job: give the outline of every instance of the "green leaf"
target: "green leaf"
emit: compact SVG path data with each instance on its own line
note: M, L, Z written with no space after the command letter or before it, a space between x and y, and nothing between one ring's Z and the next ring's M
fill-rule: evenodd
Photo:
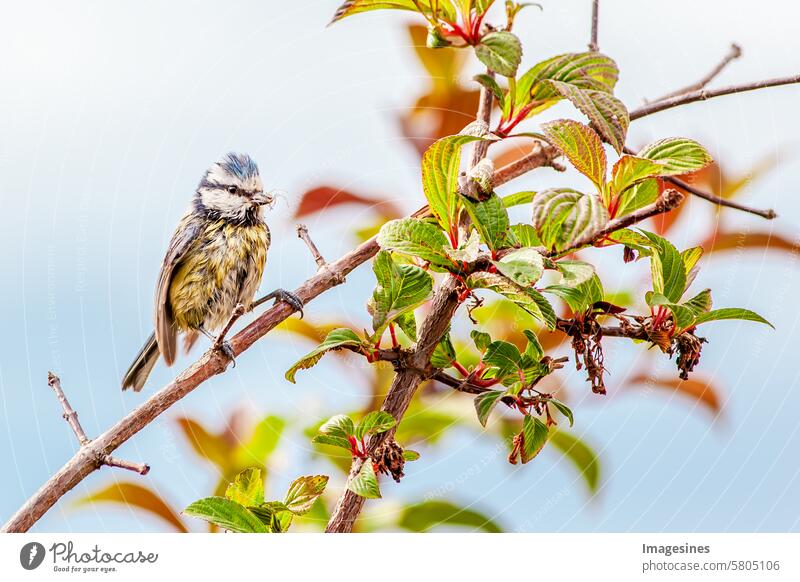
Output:
M506 77L515 77L521 60L522 54L522 46L517 36L510 32L504 31L493 31L483 36L479 44L475 46L475 53L478 59L491 70Z
M643 207L653 203L658 199L661 189L658 179L646 179L624 192L621 197L616 216L623 216Z
M593 275L589 280L574 287L562 285L554 285L544 288L543 291L557 295L564 300L575 314L582 313L589 309L595 303L603 300L603 291L602 284L597 275Z
M420 457L420 453L416 451L407 449L403 451L403 458L405 461L412 462L418 460Z
M487 333L476 330L471 330L470 336L474 343L477 349L482 353L484 353L492 341L491 336Z
M590 179L599 191L603 191L606 179L607 165L607 159L600 139L596 132L587 126L573 120L563 119L549 122L542 125L542 130L549 142L565 155L574 167Z
M478 233L474 231L470 233L470 235L465 242L463 239L458 249L452 249L449 245L445 246L445 251L449 257L455 261L471 263L478 259L480 252L480 237Z
M405 312L412 310L428 299L432 291L433 279L429 273L419 267L412 265L395 263L388 251L380 251L374 260L373 268L377 281L377 286L373 293L371 305L373 318L372 324L375 335L379 337L390 322Z
M597 493L600 477L600 464L599 459L595 452L583 441L565 431L553 429L550 431L549 440L553 446L560 450L575 466L584 479L588 487L590 493Z
M505 106L505 93L496 81L494 77L484 73L484 74L475 75L474 80L491 92L497 101L502 110Z
M492 193L489 198L481 202L475 202L462 196L464 205L474 225L489 248L493 251L510 246L508 241L509 229L510 225L507 210L497 195Z
M448 332L437 345L431 357L431 365L437 368L446 368L451 367L452 363L456 358L456 353L449 334Z
M347 438L322 434L317 434L312 439L312 443L337 447L350 451L351 447L350 443Z
M523 438L523 443L521 449L521 460L523 464L528 462L537 456L541 451L547 442L549 433L547 426L538 418L530 415L525 415L523 422L523 428L522 432Z
M554 250L560 250L571 247L581 241L588 240L608 223L608 212L596 196L588 195L569 189L548 189L537 193L533 202L533 225L540 239L545 246Z
M680 253L684 264L684 268L687 278L688 279L692 270L693 270L703 253L703 248L700 246L696 246L685 250Z
M403 509L398 523L398 527L414 532L427 532L439 526L460 527L468 528L472 531L482 531L490 533L499 533L503 530L486 516L470 509L461 508L447 501L431 500L408 506Z
M489 417L492 411L495 407L500 398L502 398L507 392L503 390L491 390L477 395L474 400L474 404L480 424L485 427Z
M630 121L627 109L621 101L607 92L580 88L573 84L552 80L547 81L555 90L559 94L573 103L577 109L586 115L589 119L593 128L619 153L623 151L627 132Z
M461 148L465 144L483 139L488 129L485 124L475 122L466 127L460 134L445 137L434 142L425 152L422 159L422 177L423 189L431 210L444 231L451 232L457 225L459 205L458 180L461 161Z
M355 429L355 435L358 440L370 434L379 434L387 431L394 427L397 423L396 419L390 414L384 411L371 411L365 416Z
M563 415L568 419L571 428L574 424L574 416L572 410L562 402L555 399L550 399L549 402L551 404Z
M524 354L526 356L531 360L538 363L544 354L544 350L536 334L530 330L523 330L523 332L528 341Z
M288 510L284 503L276 501L270 501L257 506L253 506L246 508L251 512L258 517L271 533L281 533L287 531L292 521L294 514Z
M666 138L647 145L638 153L638 157L656 161L661 163L661 169L660 176L671 176L684 174L704 168L713 160L704 147L697 142L687 138Z
M356 347L362 346L363 342L355 332L346 328L337 328L328 333L324 341L313 350L299 360L286 372L285 376L288 381L295 383L295 375L298 370L311 368L320 360L325 353L331 350L341 349L347 346Z
M395 322L405 334L411 342L416 342L417 338L417 334L416 319L413 311L409 311L400 315L396 318Z
M684 302L683 305L692 310L697 315L711 310L712 306L711 289L705 289L690 299Z
M686 273L682 257L675 247L668 240L649 232L641 231L649 240L654 251L650 258L651 262L651 270L654 292L662 294L672 303L677 303L684 293L686 286Z
M504 377L519 370L521 355L517 347L513 344L509 342L500 340L491 342L483 356L482 361L498 369L497 377L500 378Z
M501 198L504 206L508 208L532 202L532 201L537 192L531 191L524 191L508 195Z
M374 470L372 461L368 458L362 465L359 473L347 481L347 489L360 496L368 499L381 498L379 487L376 475Z
M239 473L235 478L234 482L227 487L225 494L226 498L243 506L258 505L264 502L264 485L261 470L257 468L248 468Z
M186 515L200 518L226 530L238 533L268 533L269 529L258 517L244 506L223 497L208 497L195 501L182 511Z
M658 176L662 168L662 164L658 162L635 156L629 155L623 155L616 163L612 170L612 190L619 195L623 193L629 188L645 180L654 176Z
M612 93L618 78L618 69L616 63L608 57L598 52L585 52L560 55L546 60L535 65L517 80L514 102L518 108L532 103L528 117L536 114L551 106L562 98L551 83L546 82L552 80L570 84L580 89L591 90Z
M510 230L517 242L519 244L524 247L536 247L542 245L542 243L536 231L533 226L526 224L515 224L510 227Z
M284 501L285 507L295 515L302 515L308 513L311 509L314 503L322 494L328 482L329 477L322 475L305 476L295 479L290 485Z
M355 434L355 430L353 421L348 415L340 414L332 417L320 426L318 432L325 435L346 438Z
M445 246L449 244L445 235L439 228L429 222L414 218L404 218L386 222L378 234L377 241L380 247L385 250L391 250L403 254L417 257L441 268L452 268L453 264L444 251Z
M557 270L561 273L562 277L559 284L569 287L576 287L590 280L596 273L594 266L585 262L577 260L566 260L562 259L555 263Z
M508 299L537 319L545 323L551 330L555 328L557 318L551 305L539 292L532 288L523 288L509 279L501 275L487 272L477 272L470 275L467 279L467 284L470 289L489 289Z
M695 325L699 325L710 321L735 319L736 320L744 320L762 323L768 325L774 329L772 324L761 316L754 312L746 309L738 308L723 308L715 310L709 311L698 316L695 321Z
M529 287L536 283L541 277L544 271L544 261L542 255L534 248L525 247L511 252L502 257L499 261L491 261L500 273L507 277L522 287Z
M340 5L331 21L331 24L351 15L379 9L388 9L403 10L419 12L417 4L423 9L423 13L429 15L433 13L431 6L431 0L397 0L347 0ZM437 4L441 6L440 10L452 21L455 19L455 11L448 0L438 0Z

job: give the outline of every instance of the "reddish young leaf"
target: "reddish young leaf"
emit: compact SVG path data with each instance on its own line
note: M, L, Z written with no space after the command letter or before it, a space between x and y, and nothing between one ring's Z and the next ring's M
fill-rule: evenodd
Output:
M347 204L355 204L373 208L380 208L381 214L391 217L398 217L402 215L400 209L390 201L377 197L367 197L331 186L319 186L303 193L299 204L293 218L301 218L322 211L328 210L332 207Z

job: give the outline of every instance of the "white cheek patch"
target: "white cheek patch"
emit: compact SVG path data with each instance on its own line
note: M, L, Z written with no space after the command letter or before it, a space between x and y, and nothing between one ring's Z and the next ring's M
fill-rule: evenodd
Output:
M248 209L249 205L244 199L239 196L231 194L226 191L220 190L213 190L203 189L201 192L201 199L202 203L205 208L215 210L225 215L237 217L243 217Z

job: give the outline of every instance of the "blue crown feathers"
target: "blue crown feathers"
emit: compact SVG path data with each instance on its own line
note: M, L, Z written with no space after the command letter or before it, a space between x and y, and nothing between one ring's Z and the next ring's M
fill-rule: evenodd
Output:
M231 152L225 155L218 163L224 170L230 174L235 176L241 180L245 180L252 177L259 175L258 165L246 154L240 154Z

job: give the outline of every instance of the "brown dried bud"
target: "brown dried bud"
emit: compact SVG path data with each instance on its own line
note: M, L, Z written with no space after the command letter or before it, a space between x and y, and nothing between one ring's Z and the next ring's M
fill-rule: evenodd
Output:
M401 479L404 475L403 471L405 462L403 455L403 450L395 440L390 440L385 443L372 454L372 458L376 465L377 471L383 474L391 475L394 480L399 483Z

